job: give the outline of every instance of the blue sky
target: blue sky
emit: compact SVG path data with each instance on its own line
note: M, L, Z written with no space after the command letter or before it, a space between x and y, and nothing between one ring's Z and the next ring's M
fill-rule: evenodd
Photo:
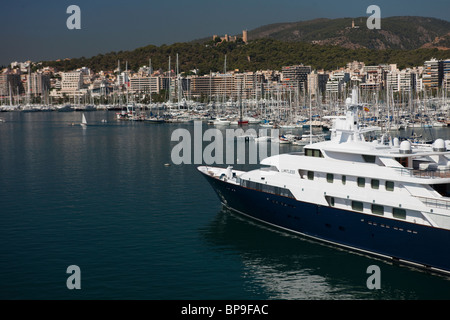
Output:
M193 0L185 1L177 0L155 1L133 0L43 0L39 1L23 0L16 0L1 4L0 32L2 43L0 54L0 65L6 65L13 61L34 61L85 56L89 57L101 53L124 50L130 50L151 44L157 45L188 41L217 34L238 34L244 29L249 30L270 23L297 21L319 18L332 18L368 16L365 11L369 5L375 4L381 8L381 17L406 15L411 16L426 16L450 20L450 0L380 0L351 0L347 1L329 0L228 0L224 1L208 0ZM70 15L66 13L67 6L77 4L81 10L81 30L69 30L66 26L66 21Z

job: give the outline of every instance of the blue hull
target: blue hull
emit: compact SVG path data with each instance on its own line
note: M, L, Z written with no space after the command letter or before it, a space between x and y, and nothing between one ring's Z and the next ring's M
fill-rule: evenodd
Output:
M437 272L450 273L450 231L387 218L333 208L295 200L291 198L255 190L228 183L210 176L203 174L211 185L224 205L240 213L280 228L351 249L413 265Z

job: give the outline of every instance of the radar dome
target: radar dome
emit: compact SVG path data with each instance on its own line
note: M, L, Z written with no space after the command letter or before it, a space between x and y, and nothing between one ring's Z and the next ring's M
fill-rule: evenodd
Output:
M411 143L408 141L403 141L402 143L401 141L400 148L400 153L407 154L412 153L411 147Z
M443 152L447 150L446 149L445 143L443 139L436 139L433 145L433 151Z

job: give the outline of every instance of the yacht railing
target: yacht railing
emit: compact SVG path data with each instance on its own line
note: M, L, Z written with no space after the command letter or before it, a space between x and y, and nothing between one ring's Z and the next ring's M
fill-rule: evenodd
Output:
M394 167L395 170L403 176L407 176L421 178L435 179L444 178L450 178L450 169L441 169L437 168L433 169L427 169L423 170L407 168Z
M446 200L436 199L429 198L418 196L414 196L423 202L426 206L431 207L438 208L442 208L448 210L450 209L450 201Z

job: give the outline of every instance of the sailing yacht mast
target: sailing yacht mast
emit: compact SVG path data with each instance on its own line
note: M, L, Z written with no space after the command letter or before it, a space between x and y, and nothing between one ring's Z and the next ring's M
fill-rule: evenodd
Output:
M225 82L224 99L224 105L226 109L226 104L227 100L226 98L227 88L227 84L226 69L226 65L227 57L225 54L224 67L224 78Z
M310 124L309 123L310 137L310 144L312 144L312 107L311 94L309 94L309 108L310 118L309 122Z
M153 73L152 64L151 58L149 58L149 77L151 77ZM150 107L151 109L152 99L152 87L150 84L149 89L149 93L150 97L149 101Z
M178 109L181 109L181 99L182 101L181 92L181 85L179 69L179 65L178 52L176 55L176 71L177 91Z
M169 89L168 87L169 92L168 90L169 96L169 100L170 106L172 101L171 92L171 58L169 55L169 79L168 83Z

